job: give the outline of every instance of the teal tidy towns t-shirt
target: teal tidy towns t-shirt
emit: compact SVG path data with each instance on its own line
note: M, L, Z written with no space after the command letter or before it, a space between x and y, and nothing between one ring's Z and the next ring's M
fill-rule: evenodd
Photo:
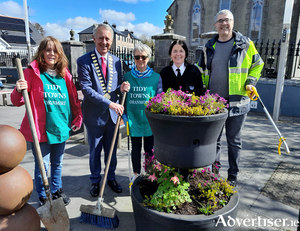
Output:
M156 92L159 80L159 74L153 72L151 76L147 78L136 78L132 76L131 72L125 73L124 79L130 83L130 90L127 94L126 101L126 111L128 119L129 131L131 137L144 137L151 136L152 132L149 123L145 114L145 110L146 106L145 105L150 98L156 95Z
M71 123L72 117L70 107L69 97L68 92L66 85L65 79L59 76L52 76L45 72L40 75L43 82L44 88L44 100L46 111L46 131L49 144L61 143L65 141L69 138L71 128Z

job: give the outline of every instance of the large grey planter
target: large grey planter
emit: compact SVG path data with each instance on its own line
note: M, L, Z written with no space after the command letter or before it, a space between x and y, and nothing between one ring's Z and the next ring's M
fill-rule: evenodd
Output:
M205 215L180 215L160 212L143 206L143 199L140 193L140 189L137 185L138 182L142 181L142 177L138 177L132 186L131 191L131 197L133 208L136 227L136 231L201 231L220 231L233 230L233 226L223 226L224 222L228 224L229 215L233 219L235 219L237 214L239 201L239 194L237 193L233 194L228 204L223 208L215 212L215 214L207 216ZM219 219L222 214L224 219L222 222Z
M154 150L155 158L160 162L166 165L183 169L189 169L203 167L210 165L215 161L216 153L216 144L217 140L225 121L228 116L228 112L225 113L207 116L176 116L150 113L148 109L144 109L154 136Z

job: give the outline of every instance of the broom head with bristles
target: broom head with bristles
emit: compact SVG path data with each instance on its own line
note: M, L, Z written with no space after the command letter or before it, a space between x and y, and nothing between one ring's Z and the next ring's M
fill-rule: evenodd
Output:
M101 205L96 204L98 205L95 206L82 204L80 207L81 215L79 219L80 222L83 223L94 225L102 228L113 229L118 227L119 225L119 220L117 216L116 215L116 211L115 209L111 209L105 208Z

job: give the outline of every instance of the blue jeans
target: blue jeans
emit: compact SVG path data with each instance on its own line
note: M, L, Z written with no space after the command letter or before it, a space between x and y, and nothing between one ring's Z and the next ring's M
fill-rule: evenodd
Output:
M51 182L50 186L51 190L51 193L55 193L59 188L62 188L62 166L63 166L62 162L64 154L65 146L65 142L57 144L49 144L46 142L42 142L44 143L40 143L40 147L43 158L44 167L45 167L46 174L48 177L49 164L51 164ZM43 182L38 163L36 156L36 152L33 143L31 143L32 147L32 151L35 159L35 182L36 190L38 194L39 197L45 198L46 194L44 189Z
M247 114L243 114L243 115L228 117L225 122L226 137L227 141L228 151L228 161L229 165L228 174L229 175L237 176L239 170L238 166L239 164L242 147L242 138L241 133L244 126L246 120ZM221 167L220 159L221 153L221 139L224 128L225 127L223 127L217 141L217 153L215 163L216 163Z

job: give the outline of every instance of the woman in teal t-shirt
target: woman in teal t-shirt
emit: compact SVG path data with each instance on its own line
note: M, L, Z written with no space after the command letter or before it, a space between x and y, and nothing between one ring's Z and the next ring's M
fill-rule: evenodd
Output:
M67 69L68 65L68 60L65 55L61 43L50 35L42 40L34 57L28 68L24 72L25 80L17 80L16 87L11 95L11 101L16 106L20 106L24 105L24 100L21 93L23 89L27 89L28 91L36 129L42 154L46 173L49 169L49 163L51 163L51 190L52 198L55 199L62 197L65 205L69 204L71 200L64 192L62 186L62 163L65 146L66 141L69 137L71 129L76 132L81 126L82 122L82 116L80 102L78 99L77 91L72 79L72 76ZM27 115L26 113L20 129L26 140L32 143L32 149L35 159L35 184L39 199L39 204L42 205L46 202L46 196L37 160Z
M133 180L134 180L141 171L141 160L142 138L144 138L144 150L148 155L152 155L152 152L154 140L150 126L144 112L145 108L145 104L149 99L157 94L162 92L162 82L159 74L153 71L147 64L151 57L152 52L149 46L138 42L133 51L135 64L131 71L125 74L124 79L130 83L130 90L127 95L126 100L126 112L129 128L129 134L131 138L132 146L132 160L133 170L135 174Z

